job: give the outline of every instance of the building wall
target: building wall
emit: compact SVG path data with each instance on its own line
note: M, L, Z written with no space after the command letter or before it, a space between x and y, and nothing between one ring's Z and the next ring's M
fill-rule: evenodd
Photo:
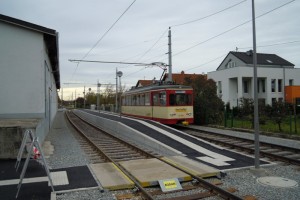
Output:
M35 118L42 119L37 129L37 133L40 138L40 141L43 141L48 131L52 121L56 113L57 105L57 93L54 78L51 72L51 66L44 43L43 34L38 32L12 25L0 22L0 74L1 95L0 102L0 118Z
M248 98L254 98L253 77L253 67L241 66L237 67L229 68L208 73L208 77L214 80L218 85L222 85L222 94L217 94L222 97L222 99L225 103L229 102L231 106L236 106L238 103L238 99L243 97ZM258 98L265 99L265 104L272 104L272 99L281 100L279 99L284 99L284 81L285 85L289 85L289 80L292 79L294 85L300 85L300 79L296 77L300 77L300 69L290 68L278 68L262 67L258 67L258 80L265 82L265 92L262 91L262 87L261 82L258 97ZM272 93L272 79L275 79L276 90ZM282 88L281 92L278 91L278 80L282 80ZM244 93L244 86L245 80L248 84L248 93ZM219 81L222 84L218 84ZM218 88L218 92L220 91ZM238 83L238 85L235 84Z

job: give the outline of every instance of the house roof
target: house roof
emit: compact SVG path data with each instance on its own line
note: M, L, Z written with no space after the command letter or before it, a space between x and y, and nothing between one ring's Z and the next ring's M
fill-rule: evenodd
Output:
M177 84L183 85L185 81L185 78L189 78L193 79L197 77L198 76L202 76L204 75L196 74L185 74L184 70L183 72L182 70L181 73L176 73L178 74L172 73L172 80L175 81L176 85ZM168 73L166 73L163 78L163 80L164 82L167 78L168 77Z
M278 66L289 66L294 67L295 65L286 60L275 54L257 53L257 64L260 65ZM253 60L252 51L248 52L238 52L230 51L228 54L221 63L218 68L221 66L224 61L228 56L230 54L234 55L236 57L246 64L253 64Z
M54 76L57 89L60 89L60 82L59 61L59 51L58 38L58 34L55 30L51 29L31 23L21 20L7 16L0 14L0 21L13 25L17 26L34 31L39 32L43 34L44 38L48 51L49 58L52 66L52 71Z
M137 85L136 83L136 87L143 87L153 84L153 80L138 80Z

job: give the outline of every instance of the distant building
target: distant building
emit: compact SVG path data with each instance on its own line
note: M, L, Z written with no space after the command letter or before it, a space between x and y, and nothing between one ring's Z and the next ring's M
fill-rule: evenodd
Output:
M173 73L172 76L172 81L174 81L176 85L177 84L184 85L185 83L185 79L188 78L192 79L192 80L199 76L203 76L208 77L204 74L205 75L201 74L185 74L184 70L183 72L182 70L181 73ZM150 85L151 85L157 82L158 81L152 80L138 80L138 82L136 84L135 88L140 87L144 87ZM163 82L168 80L168 73L165 73L162 79Z
M251 51L249 52L229 52L228 54L218 67L216 71L210 72L208 74L208 78L214 80L217 85L217 95L226 103L230 103L230 107L239 106L239 98L254 98L253 67L253 56ZM295 68L293 64L277 55L273 54L257 53L257 82L258 100L262 103L272 105L272 101L285 101L285 86L300 85L300 68Z
M172 81L173 81L177 84L184 85L185 83L185 79L188 78L192 79L192 80L199 76L205 76L206 78L206 75L200 74L187 74L183 71L180 72L182 73L172 73ZM163 78L163 79L161 80L166 81L168 77L168 73L166 73Z
M59 56L58 34L55 30L44 27L0 14L0 84L1 88L0 107L0 119L37 119L39 123L37 127L37 135L41 141L43 141L51 126L57 111L58 98L57 91L60 87Z
M137 88L138 87L144 87L150 85L154 84L153 83L153 80L138 80L138 81L135 87Z

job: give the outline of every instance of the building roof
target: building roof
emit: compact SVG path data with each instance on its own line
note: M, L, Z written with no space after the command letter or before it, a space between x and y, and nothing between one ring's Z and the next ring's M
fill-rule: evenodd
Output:
M59 60L59 51L58 38L58 34L55 30L51 29L31 23L21 20L7 16L0 14L0 21L6 23L13 25L18 26L22 28L29 29L33 31L39 32L43 34L44 38L48 51L49 58L52 66L52 71L54 76L57 89L60 89L60 81Z
M136 87L144 87L150 85L151 85L153 84L153 80L138 80L137 85L136 83Z
M273 66L287 66L294 67L295 65L286 60L275 54L257 53L257 63L258 65ZM236 57L246 64L253 64L253 54L252 49L251 51L245 52L238 52L230 51L228 54L221 63L218 68L221 66L224 61L228 56L230 54L234 55Z
M185 78L189 78L193 79L197 77L198 76L202 76L204 75L196 74L185 74L184 70L183 72L182 70L181 73L176 73L178 74L174 73L172 75L172 80L175 81L176 85L177 84L183 85L185 81ZM164 82L167 78L168 77L168 73L166 73L163 78L163 80Z

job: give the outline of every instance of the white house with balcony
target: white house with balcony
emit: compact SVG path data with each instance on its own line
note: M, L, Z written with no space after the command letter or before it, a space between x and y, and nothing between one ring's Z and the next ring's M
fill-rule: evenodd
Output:
M253 65L253 56L251 51L247 52L232 52L234 51L228 53L228 54L218 67L216 71L210 72L208 74L208 78L214 80L217 85L217 93L224 103L229 103L231 108L239 105L239 98L254 98ZM257 84L258 100L262 103L271 105L275 100L280 101L284 101L285 95L285 86L296 85L300 85L300 68L295 68L293 64L277 55L273 54L257 53Z

